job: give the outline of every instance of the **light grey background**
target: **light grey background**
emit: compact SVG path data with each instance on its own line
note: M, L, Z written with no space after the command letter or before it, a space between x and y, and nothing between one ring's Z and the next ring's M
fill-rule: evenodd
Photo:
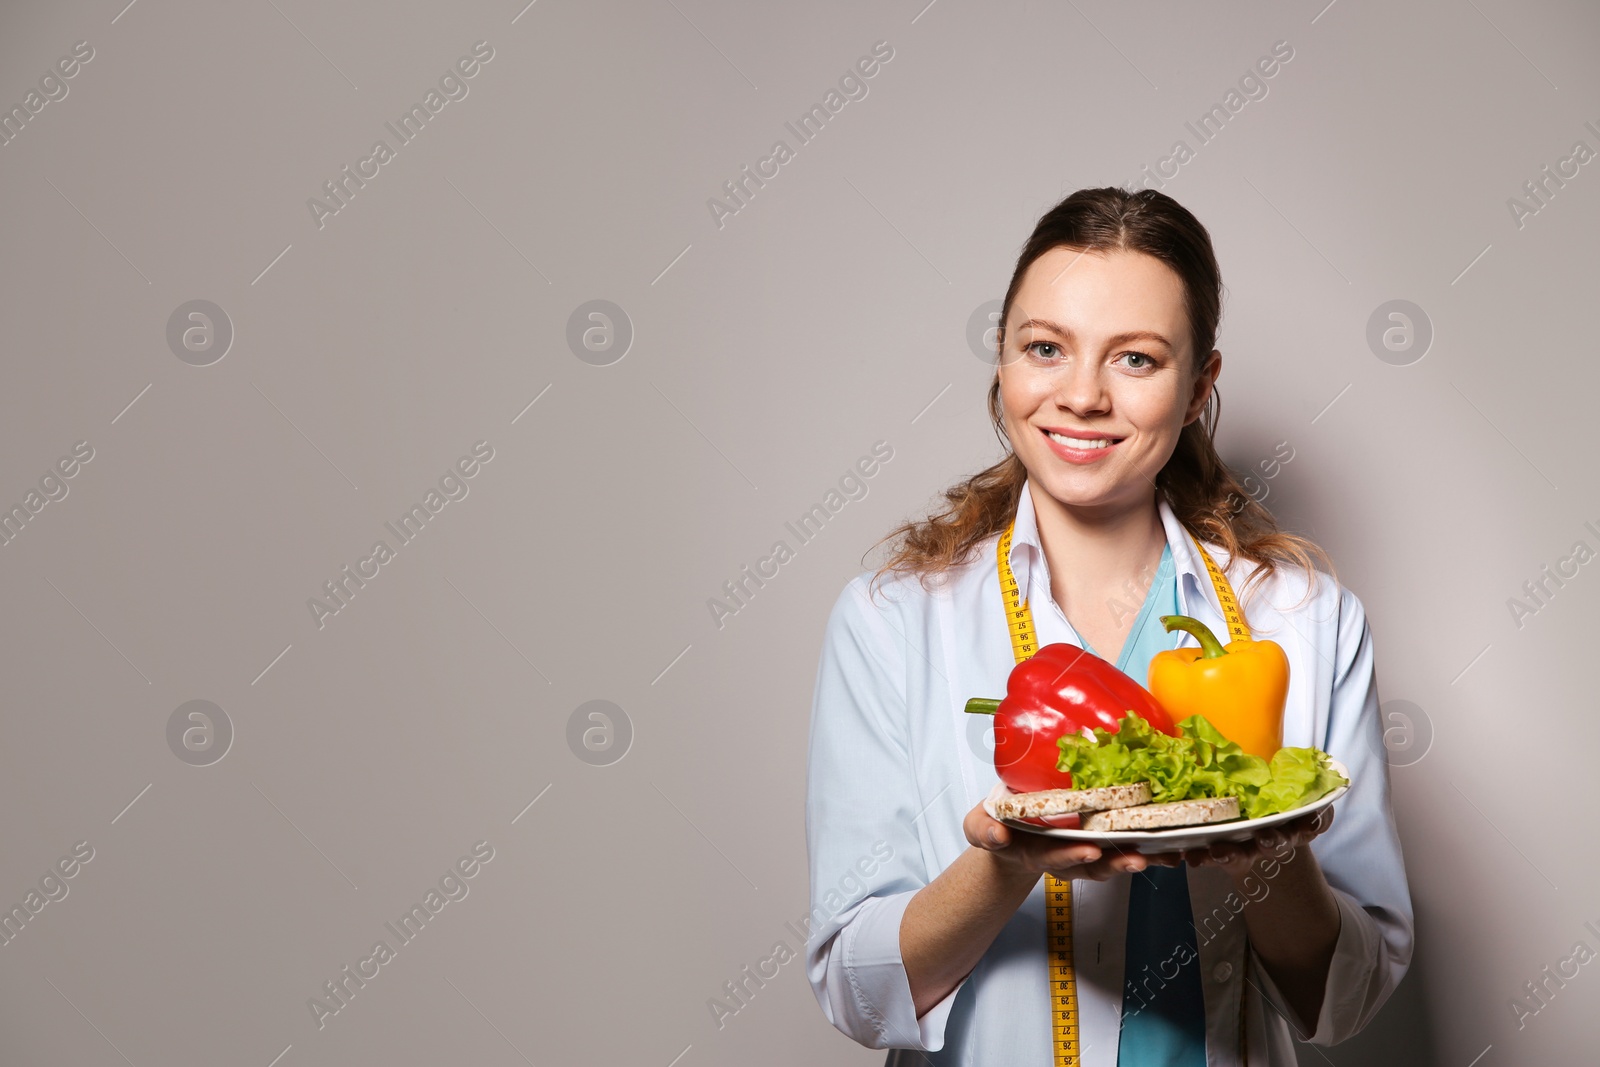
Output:
M1326 545L1369 612L1395 745L1394 794L1418 918L1418 955L1402 988L1367 1034L1305 1063L1559 1063L1590 1053L1600 969L1588 965L1520 1028L1510 1001L1600 925L1588 812L1599 731L1588 674L1599 577L1586 565L1519 627L1507 602L1600 525L1592 431L1598 163L1585 166L1519 226L1507 202L1581 140L1600 150L1595 8L1579 3L932 4L472 3L8 3L0 20L0 105L10 109L80 40L95 54L0 152L0 305L6 348L0 392L0 504L10 509L80 440L94 456L0 553L5 720L0 901L9 910L80 840L95 853L0 953L0 1060L7 1064L639 1063L880 1063L826 1025L796 959L719 1029L707 1005L808 911L802 798L811 689L825 614L876 538L999 454L982 407L989 371L965 340L973 311L1000 295L1035 218L1074 188L1133 182L1182 138L1196 153L1164 187L1209 226L1225 273L1221 451L1244 474L1286 442L1295 458L1258 483L1282 521ZM480 840L495 850L454 900L320 1030L308 1004ZM716 625L707 604L882 439L894 457L738 614ZM494 58L322 228L306 206L480 40ZM479 440L494 459L320 629L306 602L357 560ZM222 360L197 368L168 348L168 317L192 299L219 305L235 334ZM598 367L568 349L568 317L597 298L621 307L635 335L623 359ZM1367 345L1368 318L1391 299L1419 305L1435 334L1421 360L1394 366ZM168 719L193 699L220 706L234 734L222 760L196 767L168 747ZM597 767L568 747L569 717L588 700L613 701L632 727L625 758ZM809 145L785 130L881 40L894 55ZM1186 130L1281 40L1294 55L1207 145ZM706 203L781 138L796 156L720 228Z

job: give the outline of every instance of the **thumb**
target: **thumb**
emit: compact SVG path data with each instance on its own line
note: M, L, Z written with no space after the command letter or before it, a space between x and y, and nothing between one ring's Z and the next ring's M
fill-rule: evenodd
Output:
M977 847L992 850L1005 847L1009 842L1009 831L1004 825L991 817L979 807L972 811L964 822L964 829L970 843Z

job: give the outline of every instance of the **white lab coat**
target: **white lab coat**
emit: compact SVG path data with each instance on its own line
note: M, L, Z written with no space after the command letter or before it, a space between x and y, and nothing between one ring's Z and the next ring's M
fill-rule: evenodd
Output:
M918 1020L899 951L899 921L910 898L968 848L962 820L997 782L981 718L963 712L968 697L1001 697L1014 662L995 566L996 534L941 587L925 592L914 578L888 576L869 601L870 572L857 575L839 596L828 619L816 682L809 741L806 819L812 912L806 955L807 978L828 1020L867 1047L919 1050L889 1053L886 1064L1048 1067L1052 1063L1042 878L966 979ZM1342 923L1312 1043L1334 1045L1366 1026L1410 965L1413 936L1412 908L1389 796L1370 628L1359 598L1319 571L1309 600L1304 572L1288 564L1241 603L1254 636L1282 644L1291 668L1283 744L1320 747L1349 767L1352 787L1337 803L1334 825L1310 845L1335 893ZM1204 985L1208 1067L1235 1066L1242 1005L1249 1065L1296 1063L1286 1004L1252 951L1247 960L1243 903L1224 871L1190 867L1188 875ZM1116 1067L1130 875L1102 882L1074 880L1072 908L1084 1067ZM1052 597L1029 485L1017 508L1011 563L1032 608L1039 643L1081 643ZM1227 634L1215 591L1186 531L1158 492L1158 506L1177 573L1180 610ZM1251 570L1248 560L1232 567L1224 549L1205 544L1238 593ZM1248 895L1271 893L1271 881L1257 881Z

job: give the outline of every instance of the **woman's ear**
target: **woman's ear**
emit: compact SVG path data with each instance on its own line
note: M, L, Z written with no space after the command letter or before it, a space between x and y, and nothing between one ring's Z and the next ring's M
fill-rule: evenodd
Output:
M1212 349L1195 380L1193 390L1183 424L1188 425L1200 417L1210 396L1221 369L1221 350Z

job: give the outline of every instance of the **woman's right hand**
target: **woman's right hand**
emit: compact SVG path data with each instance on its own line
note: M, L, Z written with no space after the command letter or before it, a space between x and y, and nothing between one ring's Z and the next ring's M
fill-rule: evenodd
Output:
M957 987L978 962L1016 910L1033 893L1042 873L1060 878L1102 881L1160 863L1182 863L1182 855L1144 856L1012 829L992 818L979 803L963 819L963 829L973 848L963 851L939 875L913 895L902 913L899 933L901 954L916 1013L919 1018Z
M1182 862L1182 856L1147 856L1134 852L1124 853L1113 850L1104 850L1087 842L1071 842L1045 835L1016 830L992 818L979 802L964 819L963 827L967 838L973 846L987 851L1018 872L1036 876L1047 873L1061 879L1085 879L1103 881L1119 874L1140 871L1151 865L1173 866Z

